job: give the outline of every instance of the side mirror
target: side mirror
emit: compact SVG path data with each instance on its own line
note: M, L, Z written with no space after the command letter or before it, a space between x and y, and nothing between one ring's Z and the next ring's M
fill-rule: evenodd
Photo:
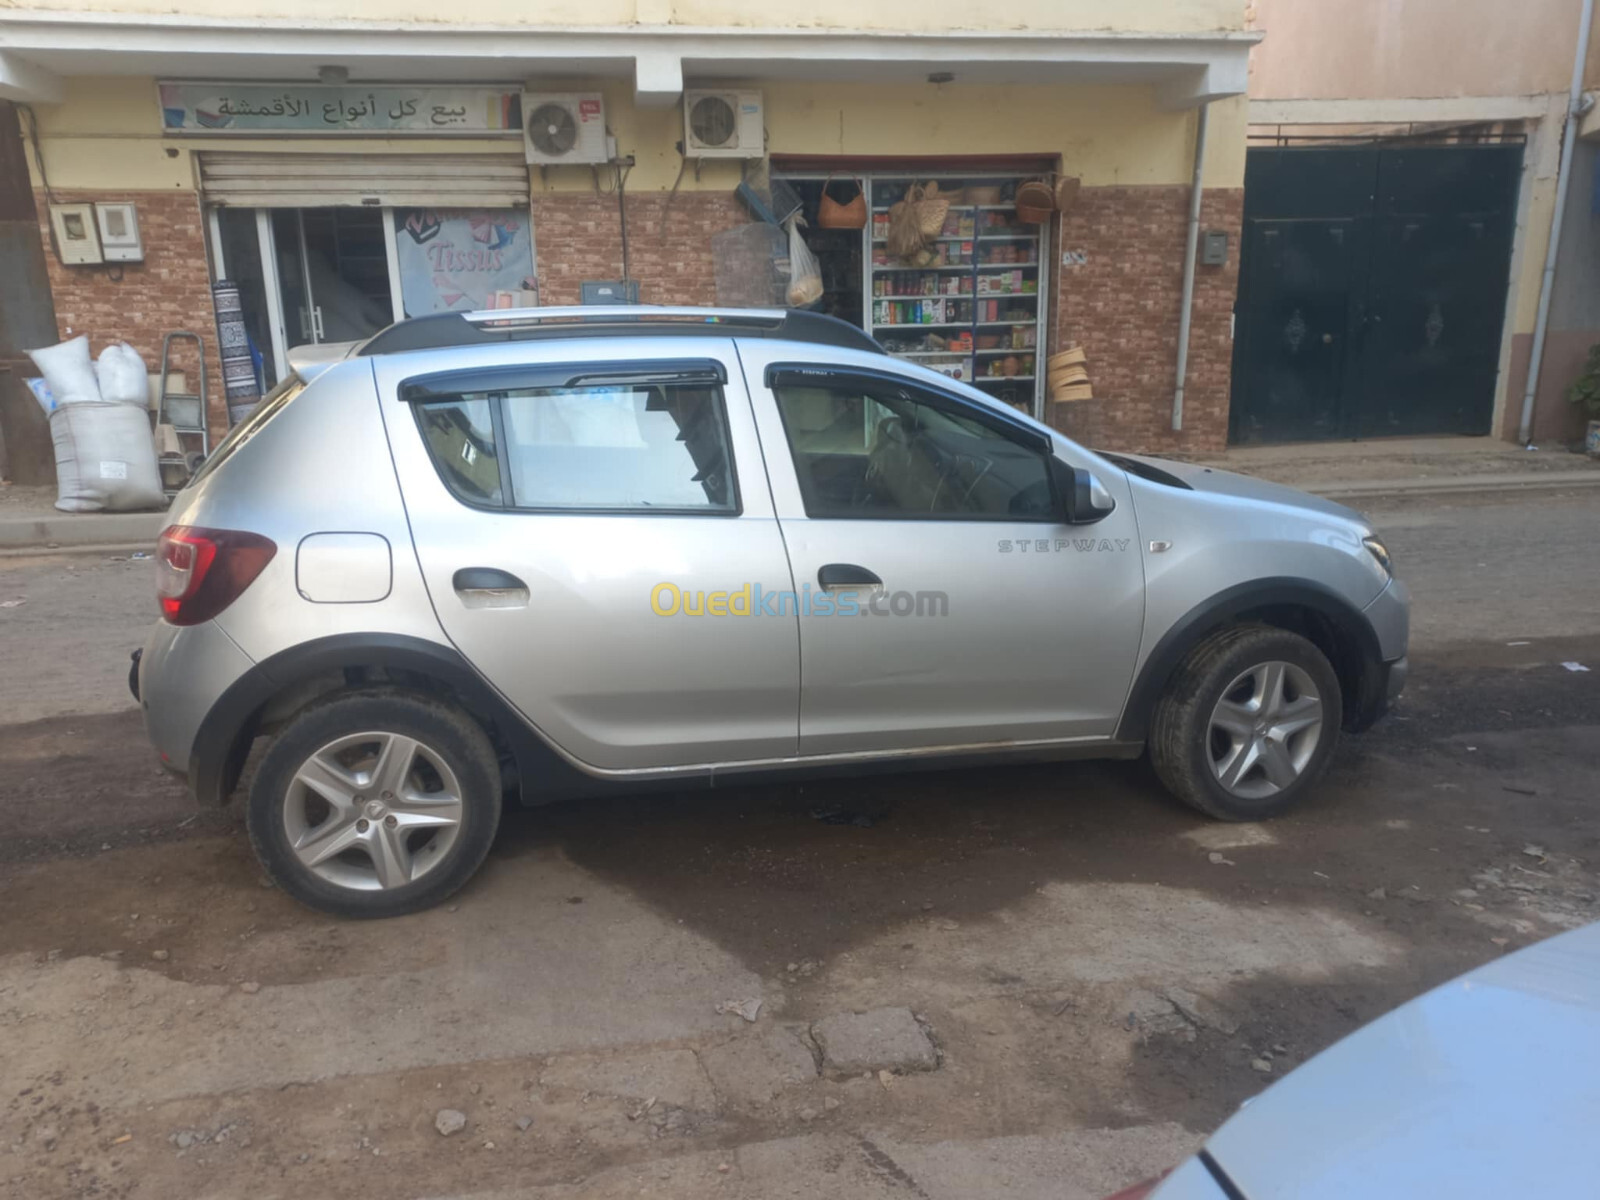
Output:
M1086 469L1074 467L1053 455L1050 460L1052 480L1062 505L1062 521L1071 524L1092 524L1110 515L1115 509L1115 500L1095 475Z

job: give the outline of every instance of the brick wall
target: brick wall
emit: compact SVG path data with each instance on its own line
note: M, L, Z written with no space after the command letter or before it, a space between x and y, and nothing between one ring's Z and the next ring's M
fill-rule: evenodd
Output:
M729 192L680 192L669 200L667 192L627 195L630 275L639 282L643 303L674 305L715 305L716 289L711 236L750 220L740 202ZM542 304L553 305L579 304L583 280L614 280L622 277L622 251L617 197L561 193L535 196L532 209Z
M1237 285L1239 240L1243 207L1243 189L1208 189L1202 201L1202 229L1226 230L1230 236L1228 265L1197 268L1183 432L1171 431L1188 187L1127 187L1083 188L1073 209L1060 217L1055 242L1058 252L1083 251L1087 260L1081 265L1060 267L1052 350L1080 343L1086 351L1095 400L1051 407L1052 423L1088 445L1139 452L1212 453L1226 446L1232 349L1231 318Z
M1240 189L1208 189L1202 205L1202 227L1230 232L1229 262L1225 267L1198 267L1183 433L1170 430L1188 200L1187 186L1084 188L1074 209L1060 218L1054 241L1059 250L1083 250L1085 265L1050 268L1057 290L1051 349L1077 343L1085 345L1097 399L1052 410L1053 423L1090 444L1149 452L1212 453L1226 445L1232 344L1231 331L1243 197ZM731 193L684 193L674 198L662 236L663 193L628 196L630 267L646 304L712 304L717 301L710 237L750 219ZM533 217L543 304L576 304L583 279L615 279L622 274L616 198L556 193L534 199Z
M1232 344L1231 331L1243 197L1239 189L1208 189L1203 205L1202 226L1230 232L1229 265L1198 268L1183 433L1170 431L1188 188L1180 186L1085 188L1054 234L1057 251L1083 251L1084 265L1051 268L1058 281L1049 349L1083 344L1097 399L1051 409L1052 423L1090 445L1137 451L1200 454L1216 452L1226 445ZM60 197L138 202L147 260L123 267L121 282L111 282L106 268L66 268L50 258L50 275L60 329L89 334L95 353L112 340L127 340L155 370L164 333L187 328L206 337L215 428L226 422L205 253L204 222L195 193L144 193ZM646 303L704 305L717 302L711 237L750 220L735 196L725 192L681 192L669 202L666 192L627 196L631 272ZM616 197L558 193L534 197L532 213L543 304L577 304L583 280L621 278L621 244ZM179 358L176 363L195 377L194 363Z
M58 202L135 202L146 257L142 263L66 267L47 249L49 278L61 337L87 334L94 354L113 342L126 341L141 355L151 373L159 370L162 342L167 333L182 330L198 333L204 340L207 357L209 416L213 439L226 429L227 417L206 252L204 220L197 193L188 191L79 193L56 192ZM186 372L190 389L199 390L198 361L191 344L174 345L172 368ZM34 194L47 248L50 244L48 207L41 191Z

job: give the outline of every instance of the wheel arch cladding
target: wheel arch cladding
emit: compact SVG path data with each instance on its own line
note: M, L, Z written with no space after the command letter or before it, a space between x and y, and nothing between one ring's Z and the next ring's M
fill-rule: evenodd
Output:
M1374 689L1381 693L1379 642L1371 624L1360 610L1332 590L1305 579L1271 578L1240 583L1211 597L1189 611L1165 632L1146 660L1131 689L1116 735L1119 740L1143 741L1148 737L1151 711L1180 663L1203 638L1225 625L1254 621L1304 636L1328 658L1340 682L1343 698L1342 727L1357 732L1374 720Z
M255 665L226 690L202 721L191 756L188 776L196 799L202 804L221 805L235 790L256 735L319 697L340 689L380 681L436 695L456 705L481 725L499 754L511 754L520 775L529 762L528 733L524 724L453 648L421 639L391 634L352 634L317 639L289 648Z

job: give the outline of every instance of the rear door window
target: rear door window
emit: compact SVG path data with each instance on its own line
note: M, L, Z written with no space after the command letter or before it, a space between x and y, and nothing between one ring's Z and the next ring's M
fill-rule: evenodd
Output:
M630 380L613 374L600 384L552 387L512 388L428 400L415 405L421 430L441 479L458 498L472 505L544 511L734 515L740 511L722 388L713 381Z

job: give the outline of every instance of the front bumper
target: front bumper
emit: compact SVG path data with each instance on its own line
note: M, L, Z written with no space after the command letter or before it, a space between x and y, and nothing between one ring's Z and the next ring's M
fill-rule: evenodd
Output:
M1387 664L1405 657L1408 652L1410 596L1408 588L1399 579L1391 579L1384 589L1366 607L1364 614L1378 642L1379 658Z
M1397 660L1382 665L1387 674L1385 686L1385 702L1386 706L1394 701L1403 691L1408 677L1409 667L1408 657L1403 656Z

